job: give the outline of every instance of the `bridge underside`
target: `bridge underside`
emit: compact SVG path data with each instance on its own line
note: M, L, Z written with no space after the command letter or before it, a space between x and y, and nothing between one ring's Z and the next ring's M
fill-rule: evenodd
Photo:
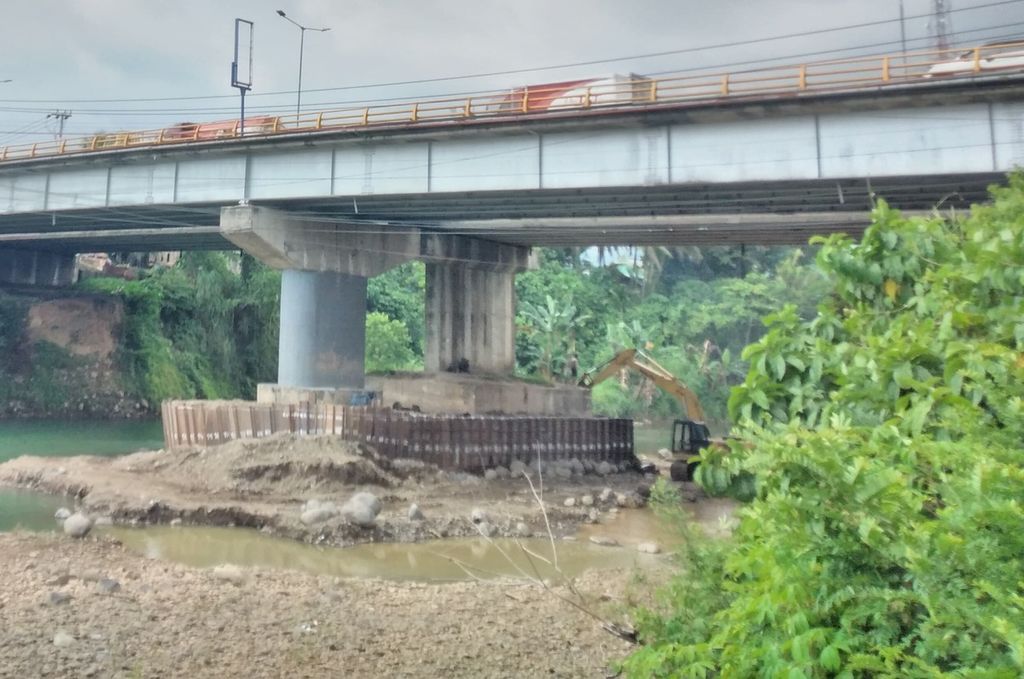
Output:
M935 175L873 179L807 180L764 183L696 184L590 189L563 189L448 193L444 194L344 196L316 199L266 200L257 203L324 222L336 221L339 232L352 224L381 230L410 227L519 245L562 246L613 245L655 245L802 244L812 235L836 232L859 233L867 223L873 195L904 211L930 211L936 207L961 210L986 199L988 185L1005 181L1005 174L993 172L956 175ZM235 249L221 234L219 226L221 204L179 206L141 206L0 215L0 247L24 247L63 252L138 250L196 250Z

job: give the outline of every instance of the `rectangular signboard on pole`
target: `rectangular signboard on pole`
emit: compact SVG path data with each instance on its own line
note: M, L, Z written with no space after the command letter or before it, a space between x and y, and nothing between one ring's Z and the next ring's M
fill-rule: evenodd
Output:
M245 109L244 105L245 93L252 88L253 43L254 37L254 25L252 21L236 18L234 29L234 42L233 61L231 67L231 86L239 90L241 102L240 107L240 118L238 130L239 136L244 136L245 128Z

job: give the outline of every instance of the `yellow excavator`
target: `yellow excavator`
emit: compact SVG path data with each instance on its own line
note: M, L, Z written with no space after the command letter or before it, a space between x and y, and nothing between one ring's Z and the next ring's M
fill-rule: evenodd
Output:
M607 379L624 368L632 369L649 379L679 402L684 410L685 418L674 420L670 445L673 455L683 457L674 460L671 466L671 478L675 481L690 481L697 462L691 462L692 456L697 455L702 449L718 442L712 439L706 425L704 412L696 394L670 372L646 354L635 348L630 348L619 352L609 360L581 376L578 382L580 386L591 388Z

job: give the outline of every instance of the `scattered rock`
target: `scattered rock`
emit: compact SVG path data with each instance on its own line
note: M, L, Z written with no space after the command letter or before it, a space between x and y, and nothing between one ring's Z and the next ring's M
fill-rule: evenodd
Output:
M591 543L602 546L619 546L618 541L611 537L596 535L598 536L592 536L589 538Z
M582 463L585 473L593 473L595 468L595 464L590 459L584 459Z
M647 483L642 483L637 486L636 493L638 495L645 500L651 497L651 485Z
M510 465L509 469L510 473L513 477L518 477L523 475L528 467L520 460L514 460Z
M411 521L422 521L426 518L422 511L417 504L413 503L410 506L408 510L408 519Z
M528 525L524 522L518 522L515 527L515 532L516 536L523 538L530 537L532 533Z
M666 460L671 460L673 456L670 450L666 448L661 448L656 452L660 457Z
M63 647L67 647L73 644L75 640L71 635L61 630L56 633L53 638L53 642L54 646L62 648Z
M66 585L71 581L71 576L67 573L61 573L51 580L46 583L47 585L52 586L56 586L61 587Z
M633 509L643 507L645 503L645 499L635 491L630 493L616 493L616 505L621 508L629 508Z
M366 491L362 491L355 494L350 500L350 502L354 500L360 503L365 504L376 514L379 514L383 507L382 503L377 496L372 493Z
M62 591L51 591L48 596L47 600L50 605L57 606L64 604L69 603L72 598L70 594Z
M650 542L647 542L638 544L636 548L638 552L642 553L651 554L657 554L661 553L662 549L658 544Z
M565 507L575 507L576 503L576 498L572 497L565 499L564 503L563 503Z
M590 507L594 505L594 498L591 494L586 494L581 497L580 501L583 506Z
M341 516L352 523L364 527L371 527L375 524L376 518L381 509L381 501L373 494L365 491L357 493L344 504L340 511Z
M587 518L587 522L593 524L599 523L599 512L596 508L592 508L588 511Z
M597 464L595 469L596 473L602 476L606 476L610 474L614 471L612 465L606 461L602 461Z
M222 564L212 568L212 574L214 578L231 583L237 586L243 584L246 578L243 570L237 566L232 564Z
M101 516L94 519L93 526L113 526L113 518L110 516Z
M572 458L570 461L571 468L574 475L583 475L586 470L582 462L577 458Z
M178 527L182 525L182 520L180 517L171 520L169 525L173 527Z
M613 490L609 487L605 487L599 494L598 499L603 503L607 503L612 500L614 494Z
M54 516L55 520L59 523L63 524L64 521L72 515L72 511L65 507L61 507L56 510Z
M640 473L647 475L648 474L652 474L656 475L658 472L656 465L654 463L645 461L641 463L639 469Z
M498 477L497 472L493 469L487 469L484 473L484 478L489 481L496 480Z
M119 591L121 587L120 583L116 580L109 578L103 578L98 581L98 587L102 593L110 594Z
M482 509L478 508L473 508L471 511L471 519L474 524L479 524L487 522L488 518L486 513Z
M486 521L482 521L476 524L476 528L481 535L488 538L492 537L496 534L497 530L494 525Z
M75 538L84 538L89 532L93 525L93 521L88 517L81 513L76 512L63 521L63 530L65 534Z
M306 525L312 525L326 521L338 514L337 509L333 506L327 507L322 506L304 511L300 516L300 521Z

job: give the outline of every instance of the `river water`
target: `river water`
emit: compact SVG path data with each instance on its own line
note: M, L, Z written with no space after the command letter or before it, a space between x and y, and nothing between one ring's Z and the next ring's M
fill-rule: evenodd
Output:
M80 455L114 456L142 450L158 449L163 445L160 421L95 421L19 420L15 421L0 421L0 463L22 455L61 457ZM19 527L31 530L46 530L54 527L52 516L57 507L68 504L67 499L33 492L0 488L0 531L9 530Z
M151 526L143 528L105 527L97 531L117 538L130 549L151 558L164 559L196 567L210 567L224 563L263 568L283 568L342 577L376 577L399 580L443 581L476 578L539 576L545 578L555 577L550 540L536 537L525 541L469 539L443 540L414 544L367 544L343 549L318 547L274 537L253 530L228 528ZM0 462L22 455L55 456L93 455L112 456L162 447L162 430L159 422L0 421ZM672 535L648 510L631 510L603 525L584 528L576 541L557 541L558 569L565 577L574 577L585 570L656 567L663 559L636 551L635 543L647 540L672 545ZM44 531L58 528L52 516L58 507L69 504L68 498L12 489L0 489L0 531L18 529ZM596 534L616 538L623 547L610 547L591 544L588 539ZM655 452L655 432L645 432L650 440L638 441L638 452Z

